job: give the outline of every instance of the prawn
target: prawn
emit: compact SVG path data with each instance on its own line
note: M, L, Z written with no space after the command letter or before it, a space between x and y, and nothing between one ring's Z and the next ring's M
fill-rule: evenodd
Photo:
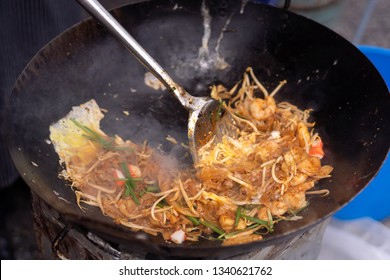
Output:
M276 103L273 97L271 96L267 96L263 99L259 98L255 98L249 105L249 111L251 116L256 120L260 121L265 120L271 117L275 114L277 107L276 108Z
M274 115L276 111L277 108L274 96L286 82L285 80L280 82L278 86L269 94L268 93L255 78L253 74L253 72L251 72L252 76L255 80L256 84L263 93L264 95L264 99L260 98L255 98L252 100L250 100L249 108L248 108L251 116L256 120L261 121L268 119Z

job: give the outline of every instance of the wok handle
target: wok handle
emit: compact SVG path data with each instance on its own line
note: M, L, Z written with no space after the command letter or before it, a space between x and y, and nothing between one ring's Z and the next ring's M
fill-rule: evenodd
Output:
M158 63L151 57L111 14L96 0L76 0L83 8L97 20L123 44L138 60L142 64L153 74L186 109L190 111L194 111L194 104L197 104L198 98L194 97L185 91L186 90L176 83Z

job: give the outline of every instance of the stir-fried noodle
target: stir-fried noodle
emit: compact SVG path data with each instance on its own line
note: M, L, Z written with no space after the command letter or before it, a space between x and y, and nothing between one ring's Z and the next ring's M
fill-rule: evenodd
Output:
M232 131L212 139L199 150L199 159L191 170L182 170L174 159L164 156L145 142L139 145L119 137L111 138L99 129L100 114L97 121L69 115L51 128L51 139L66 168L62 175L72 182L79 207L85 212L85 204L99 207L104 215L111 217L115 222L136 231L140 230L154 235L161 233L164 239L179 243L186 241L196 241L202 238L223 240L224 245L244 243L262 239L263 235L272 232L278 221L299 219L296 213L307 205L306 195L320 179L330 177L332 166L321 165L321 159L324 155L321 138L314 130L314 123L308 122L310 110L302 110L287 102L276 103L274 97L287 81L282 81L272 92L268 92L249 67L241 80L230 91L220 85L212 87L212 97L220 101L223 118L229 118ZM315 190L313 194L326 194L328 190ZM94 100L86 106L91 114ZM68 130L59 132L65 124ZM70 131L77 133L76 137Z

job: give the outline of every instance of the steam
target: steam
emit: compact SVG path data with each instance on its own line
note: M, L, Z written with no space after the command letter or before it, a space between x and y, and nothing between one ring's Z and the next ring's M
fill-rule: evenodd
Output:
M150 147L157 151L161 156L160 160L162 166L169 166L171 170L179 167L179 164L187 166L192 164L192 159L189 152L188 143L187 128L179 127L164 123L153 116L152 112L148 112L142 116L130 116L132 123L136 123L136 128L130 137L128 137L131 141L141 145L146 141Z

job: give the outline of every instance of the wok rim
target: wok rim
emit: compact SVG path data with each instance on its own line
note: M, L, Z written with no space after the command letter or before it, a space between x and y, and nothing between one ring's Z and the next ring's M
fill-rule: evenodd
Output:
M248 244L232 245L223 247L218 243L207 243L207 246L202 247L196 246L184 246L168 243L161 243L167 248L172 249L176 249L180 248L181 250L190 251L193 249L199 250L208 249L240 248L252 245L257 248L262 245L266 246L270 245L274 242L281 241L300 234L318 225L330 217L365 189L377 174L384 163L387 156L386 154L381 162L380 167L371 178L369 182L358 192L353 195L345 204L341 205L326 215L319 218L313 223L307 224L285 233L274 236L268 236L262 240L253 242ZM19 87L23 85L31 70L44 54L48 47L48 46L57 44L65 35L70 35L78 28L84 25L95 24L94 19L88 18L73 25L55 37L39 50L29 62L19 76L14 85L12 92L19 91ZM43 197L40 193L35 191L35 186L28 181L26 181L27 185L46 203L63 215L66 220L79 226L84 227L80 222L80 218L78 217L74 218L72 211L70 212L57 204L53 205ZM18 153L12 143L12 139L6 136L6 142L12 158L15 163L18 161L15 157L15 153ZM304 20L309 22L313 25L321 26L320 24L290 11L283 11L293 17L299 17ZM141 5L147 2L154 2L151 0L147 0L121 6L111 10L114 12L128 6L137 5ZM7 105L7 116L9 116L9 109L14 94L10 95ZM128 232L135 233L130 229L122 226L120 231L124 230ZM265 5L262 6L272 9L276 9L281 11L281 9ZM346 43L353 46L350 42L340 37ZM331 33L338 35L332 30L328 29ZM18 165L16 163L15 165L19 172L20 172ZM263 4L255 4L259 6ZM93 218L90 222L94 222ZM23 179L25 178L21 175Z

